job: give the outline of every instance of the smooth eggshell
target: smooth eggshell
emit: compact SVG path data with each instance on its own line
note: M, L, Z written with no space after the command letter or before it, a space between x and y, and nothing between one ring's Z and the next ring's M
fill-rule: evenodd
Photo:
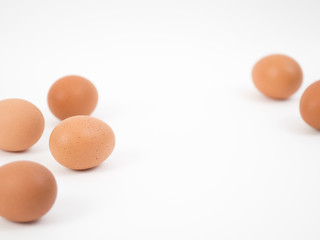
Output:
M44 118L40 110L36 106L29 102L25 100L19 99L8 99L0 101L0 149L8 151L21 151L25 150L29 148L37 142L40 138L43 132L44 128Z
M48 104L51 111L56 117L62 120L72 116L81 115L90 115L96 107L98 99L98 93L95 87L90 81L85 78L78 76L66 76L56 81L51 87L48 94Z
M49 142L50 151L55 159L64 166L71 169L78 170L88 169L97 166L110 156L115 146L115 136L111 128L107 124L100 120L89 116L76 116L64 120L57 126L55 128L51 134Z
M51 172L46 168L39 164L28 161L16 161L18 162L13 162L0 167L0 216L12 221L19 222L30 222L38 219L48 212L54 204L57 193L57 187L55 179Z
M300 100L300 113L303 119L307 124L316 129L320 130L320 81L316 81L307 88L303 94Z
M282 99L287 99L298 90L302 83L303 75L302 70L298 63L293 59L289 57L284 55L277 54L265 57L258 61L253 68L252 73L252 78L255 85L258 90L268 97L281 100Z

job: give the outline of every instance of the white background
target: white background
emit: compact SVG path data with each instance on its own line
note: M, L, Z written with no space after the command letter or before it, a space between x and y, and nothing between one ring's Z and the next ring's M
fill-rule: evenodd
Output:
M306 125L299 116L298 103L303 90L311 83L320 78L319 57L320 53L319 14L319 1L276 0L270 1L165 0L157 1L138 0L100 1L22 1L0 0L0 98L25 98L41 108L46 120L46 129L40 141L28 151L21 153L0 152L0 164L21 160L31 160L42 164L52 171L58 181L58 198L52 210L40 220L30 224L19 224L0 219L0 240L41 239L122 239L135 240L208 239L262 240L266 239L315 240L320 238L320 134ZM48 89L55 80L68 74L77 74L89 78L99 90L99 103L93 115L105 121L114 129L117 139L116 148L111 157L98 168L82 172L71 171L58 164L49 153L48 141L51 131L59 122L49 111L46 101ZM289 101L276 101L265 98L254 87L251 80L251 68L258 59L270 53L282 53L290 55L300 63L304 73L304 83L300 90Z

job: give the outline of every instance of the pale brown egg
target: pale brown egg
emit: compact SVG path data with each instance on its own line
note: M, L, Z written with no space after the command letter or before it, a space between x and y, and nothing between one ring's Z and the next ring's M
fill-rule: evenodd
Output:
M18 162L13 162L0 167L0 216L15 222L29 222L37 220L48 212L55 202L57 193L57 187L55 179L51 172L46 168L40 164L28 161L16 161Z
M0 149L7 151L21 151L25 150L29 148L37 142L40 138L43 132L44 128L44 118L40 110L36 106L29 102L25 100L19 99L8 99L0 101Z
M50 150L53 156L59 163L68 168L76 170L82 170L95 167L101 163L109 157L113 150L115 145L115 136L111 128L107 124L100 120L89 116L75 116L62 121L59 125L55 127L50 137L49 144Z
M96 107L98 99L98 93L94 85L90 81L85 78L78 76L66 76L56 81L52 86L49 91L47 101L48 99L48 104L51 111L56 117L62 120L72 116L81 115L90 115Z
M307 124L316 129L320 130L320 80L319 80L310 85L304 92L300 100L300 113L303 119Z
M302 70L298 63L293 59L289 57L284 55L277 54L273 55L267 56L258 61L253 68L252 73L252 78L255 85L258 90L265 95L271 98L280 100L289 98L293 94L299 89L302 83L303 75Z

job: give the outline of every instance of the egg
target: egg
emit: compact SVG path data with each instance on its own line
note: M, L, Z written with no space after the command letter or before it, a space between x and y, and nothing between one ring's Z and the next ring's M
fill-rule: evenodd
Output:
M62 165L68 168L76 170L82 170L96 167L109 157L113 150L115 145L115 136L112 129L107 124L100 120L89 116L76 116L63 120L60 124L55 127L50 136L49 143L50 150L54 158Z
M55 202L57 194L57 186L55 178L49 170L43 166L37 163L29 161L16 161L0 167L0 216L1 216L11 221L18 222L30 222L39 219L49 211Z
M44 118L40 110L36 106L29 102L25 100L21 99L8 99L0 101L0 149L7 151L22 151L28 149L38 141L42 135L44 128Z
M51 87L49 91L47 99L49 107L51 111L58 119L62 120L72 116L81 115L90 115L96 107L98 99L98 94L97 90L93 84L88 80L80 76L66 76L56 81Z
M303 119L307 124L316 129L320 130L320 80L319 80L310 85L304 92L300 100L300 113Z
M271 98L281 100L289 98L292 95L299 89L302 83L303 76L302 69L296 61L290 57L284 55L276 54L267 56L258 61L253 68L252 73L252 78L255 85L258 90L265 95Z

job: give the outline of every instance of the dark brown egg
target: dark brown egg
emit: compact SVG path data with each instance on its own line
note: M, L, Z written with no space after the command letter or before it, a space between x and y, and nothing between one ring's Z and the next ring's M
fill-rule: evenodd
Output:
M56 81L52 86L49 91L48 96L48 104L51 111L56 117L62 120L72 116L81 115L90 115L96 107L98 99L98 93L94 85L90 81L85 78L78 76L66 76Z
M15 222L30 222L38 219L48 212L51 208L55 201L57 193L57 187L55 179L51 172L46 168L39 164L28 161L18 161L16 162L10 163L0 167L0 216Z
M271 98L280 100L289 98L293 94L298 90L302 83L303 76L301 68L297 62L293 59L287 56L278 54L276 55L271 55L263 58L257 62L253 68L252 73L252 78L255 85L258 90L265 95Z
M307 124L316 129L320 130L320 81L316 81L307 88L303 94L300 100L300 113L303 119Z

